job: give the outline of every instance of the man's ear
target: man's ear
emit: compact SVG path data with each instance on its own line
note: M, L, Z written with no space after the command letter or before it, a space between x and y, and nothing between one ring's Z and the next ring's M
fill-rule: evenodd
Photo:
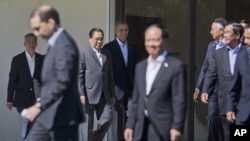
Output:
M240 33L237 33L237 37L235 38L240 39L241 38Z
M48 22L49 24L54 25L55 25L55 23L54 19L50 18L49 17Z

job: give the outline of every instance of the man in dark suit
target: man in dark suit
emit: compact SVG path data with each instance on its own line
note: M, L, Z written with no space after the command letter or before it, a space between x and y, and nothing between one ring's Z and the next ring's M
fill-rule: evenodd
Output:
M11 67L9 75L8 92L7 99L7 103L6 105L9 110L12 110L12 106L16 107L19 117L20 123L20 128L21 134L20 141L24 141L25 140L28 133L30 127L30 123L25 119L21 116L21 111L25 108L27 108L32 105L36 103L36 97L34 89L34 85L33 81L35 78L38 83L40 82L40 77L42 65L42 61L43 59L42 55L35 52L35 51L37 44L37 38L33 33L29 33L24 36L24 42L25 50L24 52L17 55L12 59Z
M198 96L201 91L202 91L202 86L203 88L205 74L207 70L209 65L209 61L210 61L214 52L220 48L222 48L225 44L223 40L224 38L223 34L225 25L227 24L227 21L225 19L221 18L216 18L213 22L211 26L211 30L210 32L214 40L215 41L210 42L208 46L207 52L202 66L199 76L194 94L193 94L195 103L196 102L198 102ZM217 85L215 89L213 92L215 94L211 94L211 95L208 100L208 116L207 121L208 133L207 140L210 141L218 141L219 139L220 134L219 129L219 119L218 102Z
M202 102L207 103L208 101L208 94L210 95L214 94L213 91L216 83L218 80L218 103L219 105L220 123L223 135L222 138L223 141L229 141L229 123L226 118L226 101L227 95L229 92L229 86L232 79L232 76L234 72L234 68L236 57L238 53L242 48L241 39L243 32L243 27L238 23L230 23L225 26L224 33L224 38L225 42L227 45L222 48L218 49L213 55L209 64L209 67L206 73L203 87L202 91L203 91L201 98L202 98Z
M115 26L115 31L116 39L106 44L103 48L107 49L111 52L113 69L115 88L116 104L115 102L113 114L112 129L112 140L115 141L123 141L123 134L125 127L126 120L127 116L126 113L128 102L129 101L131 101L132 95L134 76L134 71L136 62L136 58L135 49L127 40L127 37L129 32L129 28L127 23L122 21L118 21Z
M104 34L102 29L96 28L92 28L89 33L89 40L90 46L82 49L80 53L80 59L81 57L79 68L79 76L80 80L79 80L82 91L81 96L81 101L84 105L87 116L87 121L85 125L83 125L83 135L84 141L101 141L104 137L108 130L111 124L112 120L112 110L113 106L111 106L115 103L114 84L113 79L111 55L109 51L102 48L104 38ZM96 112L96 116L98 121L98 128L93 132L94 118L94 112Z
M83 113L80 101L78 87L78 68L79 54L77 46L72 38L60 25L59 13L53 7L46 5L42 5L33 11L30 18L30 22L35 34L42 37L48 41L48 51L45 57L42 72L42 77L41 100L31 107L22 112L23 116L30 121L32 121L36 118L30 133L30 140L35 141L45 141L49 140L58 141L78 141L78 124L83 121Z
M244 30L244 37L245 43L248 47L244 49L238 54L235 66L235 69L232 81L230 87L229 86L230 91L228 95L227 96L227 118L229 122L234 123L238 125L250 125L250 109L249 111L250 103L249 99L250 95L250 73L249 75L250 69L250 26L248 25L247 25Z
M183 130L185 120L186 104L186 70L183 62L168 54L165 48L166 46L166 40L168 36L167 30L162 26L157 24L153 24L146 29L145 36L145 47L149 55L148 58L138 63L135 70L135 81L132 102L128 107L129 113L128 119L124 135L125 141L171 141L176 141L180 136Z

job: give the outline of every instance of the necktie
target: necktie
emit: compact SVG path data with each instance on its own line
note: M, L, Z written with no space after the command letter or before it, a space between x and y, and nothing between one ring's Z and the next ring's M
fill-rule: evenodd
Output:
M125 44L123 44L122 47L122 52L125 64L126 66L127 64L128 51L127 48Z
M97 54L99 61L102 67L102 56L100 52L97 52Z

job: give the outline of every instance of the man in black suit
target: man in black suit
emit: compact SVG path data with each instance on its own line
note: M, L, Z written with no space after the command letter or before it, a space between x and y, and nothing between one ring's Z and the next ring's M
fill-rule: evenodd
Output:
M168 54L166 47L166 40L168 37L168 32L163 26L156 24L147 27L145 34L145 47L149 55L149 57L136 65L135 74L135 81L131 105L128 106L129 114L124 136L126 141L171 141L176 141L181 135L185 123L186 101L186 70L183 62Z
M30 127L30 123L25 119L21 116L21 111L25 108L27 108L32 105L35 104L36 100L36 96L34 90L34 85L33 81L35 78L37 82L40 82L40 78L42 63L43 58L41 54L36 53L35 51L37 44L37 38L33 33L29 33L24 36L24 42L25 50L24 52L17 55L12 59L11 67L9 75L8 92L7 99L7 103L6 105L9 110L12 110L12 106L16 107L19 117L21 134L20 141L24 141L26 138Z
M227 118L229 122L234 123L237 125L250 125L250 108L249 110L250 104L250 100L249 102L250 94L250 43L250 25L246 25L244 29L244 41L247 46L248 47L244 49L238 54L235 66L235 71L229 88L230 90L229 94L227 96Z
M42 5L34 10L31 14L30 18L30 22L35 34L42 37L48 41L48 51L45 57L43 65L42 74L41 100L31 107L30 107L22 112L23 116L30 121L34 121L36 119L32 127L30 134L30 140L35 141L45 141L49 140L58 141L78 141L78 124L83 121L83 114L82 107L80 102L78 84L78 68L79 54L77 46L71 36L66 31L64 28L60 27L60 21L58 11L49 5Z
M81 101L84 105L87 116L88 122L84 125L83 135L84 141L101 141L104 137L108 130L111 124L112 120L112 114L113 104L115 103L114 84L112 69L112 65L111 56L110 52L107 50L102 48L104 38L104 34L101 28L92 28L89 33L89 41L90 45L82 49L80 53L80 59L81 57L79 68L79 80L82 91L81 96ZM98 122L98 126L97 130L93 131L94 121L94 113L95 111ZM88 133L88 135L85 134Z
M115 141L120 141L124 140L123 137L123 132L125 128L125 125L127 117L126 113L128 102L131 98L132 94L134 77L134 72L136 61L135 49L127 40L128 35L129 31L129 28L127 23L122 21L118 21L115 26L115 31L116 39L104 45L104 48L109 50L111 52L113 69L115 88L115 95L117 100L114 107L115 107L113 112L112 131L112 140Z
M243 32L244 31L242 26L238 23L230 23L225 26L224 33L224 39L226 44L227 45L215 51L209 63L209 66L205 76L204 84L202 90L203 92L201 96L203 104L208 102L208 96L210 96L215 93L213 93L214 88L216 83L218 82L218 100L219 108L220 120L220 124L221 132L223 133L222 140L225 141L229 141L229 125L230 125L226 118L226 106L227 96L229 92L229 86L232 80L232 78L234 71L235 62L237 54L241 51L244 46L242 46L241 39Z

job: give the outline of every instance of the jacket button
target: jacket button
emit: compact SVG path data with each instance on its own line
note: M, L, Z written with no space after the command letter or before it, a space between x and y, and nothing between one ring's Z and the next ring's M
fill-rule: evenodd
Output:
M32 88L29 90L32 91Z

